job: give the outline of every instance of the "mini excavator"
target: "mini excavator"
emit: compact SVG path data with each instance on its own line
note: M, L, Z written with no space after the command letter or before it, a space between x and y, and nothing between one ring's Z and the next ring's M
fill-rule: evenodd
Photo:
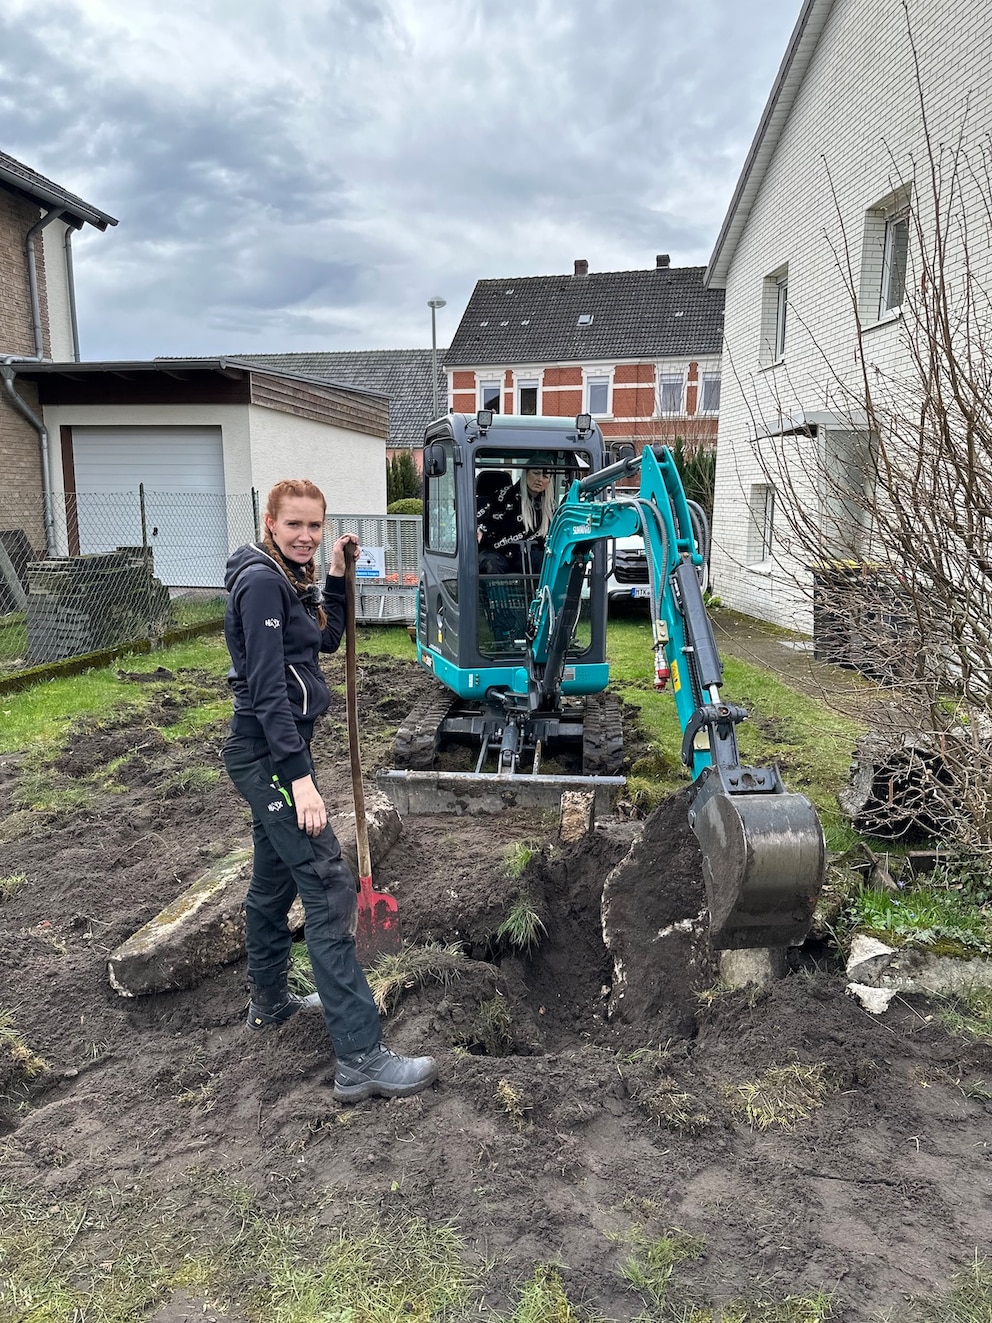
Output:
M582 788L608 800L624 784L621 708L610 690L606 649L608 548L617 537L643 536L647 564L656 688L670 685L682 732L682 758L693 780L689 820L702 852L712 943L715 948L784 947L804 941L823 879L825 852L821 825L811 801L786 789L777 768L741 765L736 730L748 713L721 696L723 669L701 589L710 533L702 507L688 501L673 457L667 447L621 448L620 457L607 464L602 432L587 413L574 419L502 415L484 410L473 416L452 414L429 425L424 444L424 544L417 603L416 643L418 662L438 680L437 690L404 720L395 739L395 770L380 773L379 784L403 812L490 812L506 806L557 806L564 791ZM541 556L533 542L521 538L519 574L481 574L476 509L480 480L494 471L524 472L530 464L552 473L556 508ZM475 771L442 770L443 750L457 742L477 749ZM558 774L556 759L581 753L581 774Z

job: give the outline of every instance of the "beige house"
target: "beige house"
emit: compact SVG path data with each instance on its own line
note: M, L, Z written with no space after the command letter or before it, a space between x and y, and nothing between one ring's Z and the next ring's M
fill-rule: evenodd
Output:
M331 512L385 514L386 502L385 454L389 405L384 396L324 384L228 360L161 360L137 362L12 364L17 386L34 394L51 444L51 486L47 503L49 555L77 555L146 542L153 548L155 575L169 587L220 586L229 550L254 537L261 503L272 485L281 478L306 476L325 491Z

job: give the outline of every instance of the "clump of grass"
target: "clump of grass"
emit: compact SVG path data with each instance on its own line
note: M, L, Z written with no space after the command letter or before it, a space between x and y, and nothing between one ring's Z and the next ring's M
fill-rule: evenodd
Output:
M515 1042L512 1025L512 1016L505 998L499 995L480 1004L476 1017L463 1045L481 1047L486 1056L495 1057L508 1055L512 1049Z
M51 769L42 769L21 775L13 793L14 803L19 807L33 812L49 814L59 817L87 811L93 806L93 796L91 790L81 784L58 777Z
M517 950L529 951L538 945L542 935L547 935L547 929L536 909L528 897L521 895L516 900L507 916L496 929L496 939Z
M894 945L912 944L941 950L949 954L957 953L956 948L982 953L992 952L992 915L968 903L955 891L929 884L895 892L864 888L851 899L845 912L847 922L851 927Z
M530 1104L522 1090L513 1085L507 1079L501 1079L497 1084L496 1095L498 1103L519 1128L523 1128L526 1123L526 1112L530 1110Z
M164 780L162 795L167 799L178 798L188 795L203 795L215 786L220 778L220 769L213 767L194 764L177 770Z
M946 1290L924 1297L914 1297L910 1312L902 1317L905 1323L986 1323L992 1316L992 1263L976 1254L974 1261L968 1269L954 1276Z
M520 1300L508 1323L581 1323L587 1315L581 1314L568 1300L559 1268L551 1264L538 1264L529 1281L524 1285Z
M317 991L313 975L312 965L308 948L304 942L297 942L291 947L291 960L288 978L288 983L290 990L303 997L310 996Z
M696 1137L704 1131L711 1120L706 1114L696 1109L694 1100L688 1093L680 1091L677 1081L670 1077L663 1077L654 1086L637 1097L638 1104L649 1117L673 1132L685 1136Z
M27 882L27 876L23 872L0 877L0 903L11 899Z
M739 1299L721 1307L715 1312L707 1308L690 1307L672 1314L673 1323L827 1323L833 1316L833 1298L831 1293L817 1292L814 1296L798 1297L790 1295L779 1301Z
M48 1069L47 1063L33 1052L17 1030L12 1015L6 1012L0 1012L0 1101L17 1102L27 1097L29 1084L44 1075Z
M665 1307L671 1280L676 1266L687 1259L697 1258L703 1253L706 1243L703 1238L689 1234L677 1228L671 1228L662 1237L652 1238L636 1226L627 1236L633 1247L633 1252L620 1266L620 1277L638 1292L653 1309L659 1311Z
M826 1067L821 1063L810 1065L793 1064L771 1067L755 1080L729 1087L732 1108L754 1129L765 1130L775 1126L787 1129L807 1118L815 1108L821 1105L832 1086L826 1081Z
M395 1007L404 992L433 982L447 987L461 973L464 966L464 957L459 946L429 946L416 948L407 948L397 954L382 956L368 973L368 982L378 1009L385 1014Z
M961 989L941 1007L938 1013L940 1019L950 1032L958 1036L985 1039L992 1038L992 987L976 987Z
M533 844L521 841L513 843L506 849L504 860L507 873L512 879L519 879L523 874L532 860L539 852Z

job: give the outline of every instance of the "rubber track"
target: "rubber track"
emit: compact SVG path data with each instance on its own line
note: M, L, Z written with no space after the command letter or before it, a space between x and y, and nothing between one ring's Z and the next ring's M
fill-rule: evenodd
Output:
M623 740L621 706L619 701L614 695L601 693L586 696L583 727L582 759L583 773L587 775L618 775L623 769Z
M394 744L394 765L397 770L428 771L433 769L438 745L439 730L455 699L453 694L446 690L439 690L421 702L403 721L397 731Z

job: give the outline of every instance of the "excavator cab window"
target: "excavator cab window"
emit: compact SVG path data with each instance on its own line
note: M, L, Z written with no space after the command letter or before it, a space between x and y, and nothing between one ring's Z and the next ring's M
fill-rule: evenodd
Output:
M432 442L425 457L430 459L430 463L425 464L425 544L430 550L454 556L457 552L457 536L455 466L453 462L453 448L440 442Z
M477 456L476 479L476 533L478 553L479 630L478 647L485 656L519 658L527 647L526 630L529 606L538 593L544 554L545 538L552 516L578 467L576 457L562 452L516 452L512 454L484 453ZM582 611L573 645L581 652L590 645L588 611Z

